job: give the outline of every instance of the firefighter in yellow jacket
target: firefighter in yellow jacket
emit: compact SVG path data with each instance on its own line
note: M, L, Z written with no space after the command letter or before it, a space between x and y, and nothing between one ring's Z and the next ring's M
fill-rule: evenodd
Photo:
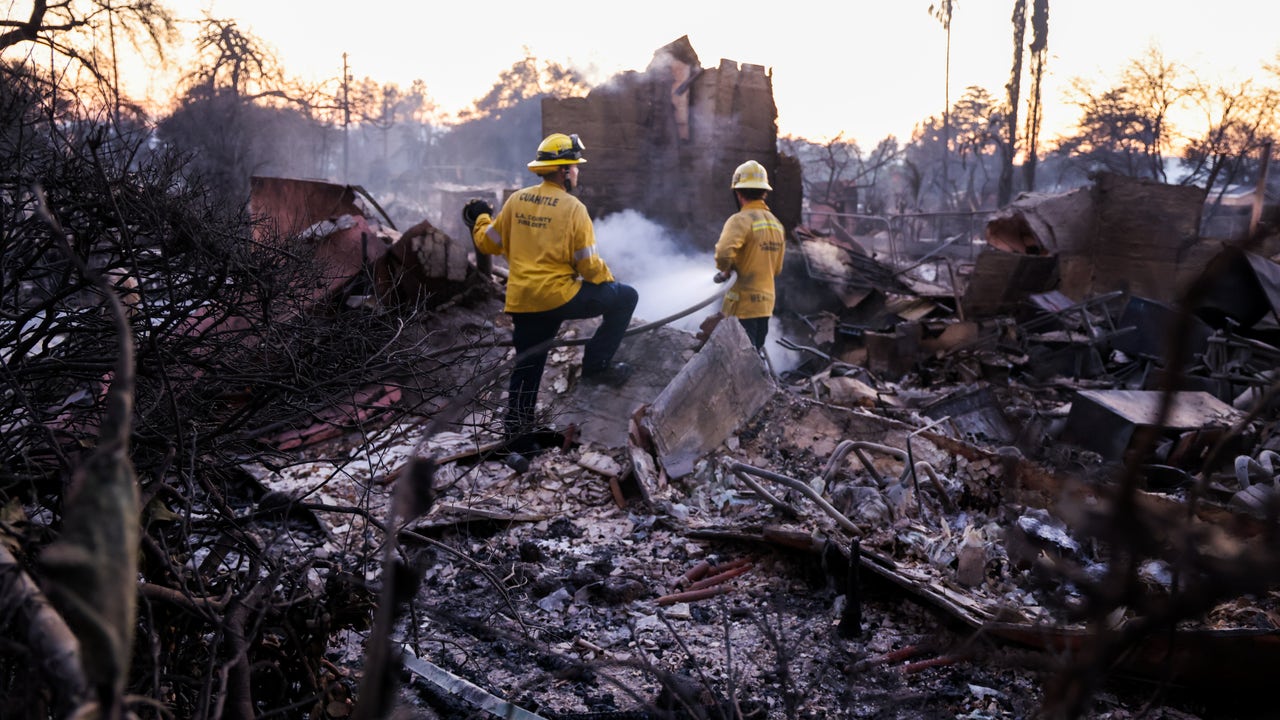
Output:
M740 165L734 172L731 185L739 211L727 219L714 250L714 259L718 271L714 279L717 283L726 281L734 273L738 278L725 295L722 305L723 315L737 317L757 351L763 348L775 302L775 277L781 272L785 249L784 227L768 208L765 199L770 189L766 171L760 163L752 160Z
M514 192L497 214L484 200L470 200L462 211L478 252L506 257L509 269L504 308L513 321L513 343L517 359L509 384L508 412L504 422L508 439L515 441L534 428L537 396L550 345L564 320L602 317L601 324L585 346L581 374L582 380L616 386L625 382L632 369L626 364L613 361L639 299L636 289L616 281L605 261L598 255L592 222L584 204L570 193L577 183L584 148L578 136L555 133L544 138L528 168L541 178L539 183ZM529 450L516 446L517 453Z

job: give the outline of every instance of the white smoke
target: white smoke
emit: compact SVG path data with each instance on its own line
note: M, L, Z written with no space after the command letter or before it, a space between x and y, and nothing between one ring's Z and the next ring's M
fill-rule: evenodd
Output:
M724 290L725 286L712 281L716 271L712 253L692 253L682 250L673 236L661 226L632 209L607 216L593 224L600 254L619 281L635 287L640 296L634 318L646 322L656 321L695 305ZM719 310L719 300L702 309L671 323L672 327L695 333L703 319Z
M593 223L600 254L618 280L636 288L640 297L634 316L638 322L653 322L680 312L726 290L728 285L713 282L716 271L713 253L691 252L681 248L677 239L663 227L633 209L609 215ZM779 373L797 367L802 359L799 354L782 347L776 343L782 337L777 318L772 318L765 349L774 371ZM703 308L671 323L671 327L695 334L704 319L720 310L719 298Z

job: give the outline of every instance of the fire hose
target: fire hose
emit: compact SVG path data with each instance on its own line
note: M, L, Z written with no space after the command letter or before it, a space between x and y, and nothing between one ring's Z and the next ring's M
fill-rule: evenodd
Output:
M689 315L702 309L723 297L728 288L727 286L696 304L660 319L627 330L624 334L624 338L657 329ZM557 341L550 347L557 347L583 345L588 341L587 337L569 340Z
M529 349L492 367L465 385L463 391L433 416L424 430L424 437L430 437L457 419L481 389L523 358L558 347L585 345L588 339L562 339L554 338ZM630 328L624 334L624 338L660 328L706 307L722 297L731 285L727 282L735 275L731 273L717 273L716 282L724 283L724 287L700 302L658 320ZM509 347L514 343L510 340L474 343L459 346L455 345L424 355L424 359L466 350L499 347Z
M655 321L649 322L627 330L624 334L624 338L651 331L667 325L702 309L722 298L729 288L728 280L733 277L733 272L722 276L726 279L717 281L725 283L724 287L698 303ZM577 338L575 339L553 339L527 350L523 354L530 355L557 347L585 345L590 338ZM514 343L510 340L500 340L490 342L469 344L464 347L452 346L423 356L429 358L460 350L496 347L509 347Z

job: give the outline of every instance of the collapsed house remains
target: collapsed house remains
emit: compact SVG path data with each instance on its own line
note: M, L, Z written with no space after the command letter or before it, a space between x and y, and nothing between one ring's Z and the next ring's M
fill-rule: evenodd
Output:
M715 68L704 68L686 36L657 51L645 72L618 74L584 98L546 99L542 109L542 126L549 132L577 132L588 143L590 180L582 185L580 196L596 217L632 209L688 238L692 248L710 250L719 236L724 217L734 209L728 187L734 168L746 160L756 160L766 167L774 190L770 195L770 207L787 228L796 227L800 218L802 188L798 161L777 151L777 114L770 75L764 67L724 60Z
M334 560L308 569L307 583L349 603L325 612L324 691L313 717L347 717L375 645L404 673L397 699L444 716L561 717L1029 717L1046 706L1076 716L1086 706L1118 719L1146 702L1103 691L1103 679L1122 677L1249 698L1280 659L1280 552L1273 539L1280 508L1280 417L1272 389L1280 345L1280 267L1275 236L1243 247L1199 235L1201 192L1108 175L1070 193L1025 196L990 217L967 218L963 232L936 233L902 218L801 220L798 171L776 153L772 98L763 69L728 62L704 71L683 39L661 51L645 75L629 75L581 100L547 103L546 127L591 128L593 177L586 200L596 214L635 206L696 238L711 238L729 168L756 152L769 169L789 237L773 342L799 356L794 366L772 366L755 352L737 322L707 323L699 336L639 317L617 356L638 368L621 390L579 384L580 344L592 321L566 323L542 381L540 447L523 472L504 464L498 417L510 349L500 261L480 267L459 240L426 220L400 232L357 187L257 177L250 206L266 241L283 238L321 267L314 295L355 309L415 304L431 309L420 374L459 374L459 393L410 399L420 377L384 378L249 437L288 461L248 465L242 531L263 539L264 552ZM383 636L368 631L374 614L367 579L385 589L408 579L405 596L384 595L381 608L412 608ZM248 572L233 552L211 551L188 563L197 579ZM291 702L280 655L255 662L255 681ZM429 409L429 426L387 412L400 403ZM356 562L352 548L386 547L386 566ZM392 506L398 488L411 495L427 479L410 513ZM199 333L237 318L194 318ZM381 692L401 676L392 672L363 687Z
M566 324L566 345L552 352L540 405L546 422L541 450L526 473L505 466L489 408L502 407L494 385L446 431L418 437L410 427L388 428L384 452L357 475L359 491L387 498L411 455L432 456L438 468L435 505L407 525L402 540L431 552L418 602L432 610L402 631L409 681L402 692L407 703L461 702L542 717L692 704L709 711L734 693L743 717L809 717L871 701L868 691L905 672L937 691L946 677L970 679L970 691L917 700L915 710L1024 715L1038 702L1071 700L991 653L1036 651L1049 678L1095 669L1187 687L1253 687L1276 659L1280 629L1273 593L1276 550L1268 540L1280 506L1274 385L1280 270L1264 244L1243 248L1198 236L1197 193L1116 176L1100 176L1092 186L1057 195L1026 196L987 220L969 263L935 250L945 239L918 239L914 258L900 238L852 233L832 224L796 227L780 291L785 333L773 340L802 357L794 368L769 368L733 322L721 322L700 337L640 320L618 355L638 367L634 381L617 392L576 382L583 322ZM502 336L501 283L445 250L451 239L425 223L402 236L392 228L342 235L360 222L314 215L297 227L329 227L375 277L384 303L406 288L423 288L440 298L440 322L461 338L482 328ZM349 491L310 479L333 474L321 461L284 471L254 470L265 489L340 504ZM896 606L875 606L876 593L899 593L944 617L947 632ZM277 438L298 452L340 441L343 423L329 417L330 433ZM315 512L327 534L362 531L359 521ZM368 433L376 403L365 402L358 426ZM930 261L947 270L920 276Z
M1092 671L1191 686L1251 688L1278 657L1280 620L1274 598L1277 550L1269 540L1280 503L1274 386L1280 282L1276 238L1246 247L1199 235L1203 191L1105 174L1065 194L1024 195L998 213L970 218L967 231L932 235L908 218L873 222L832 214L801 222L798 169L777 154L770 80L764 69L725 61L708 71L683 38L658 52L645 74L625 74L584 99L547 101L543 125L592 137L592 179L583 197L596 216L633 207L703 242L717 234L724 176L744 157L759 157L777 180L772 198L790 231L788 261L779 285L780 345L799 355L793 368L763 365L736 323L719 323L699 337L641 320L618 354L638 371L621 391L578 385L574 338L590 332L582 323L566 324L564 346L552 351L539 407L546 421L542 449L526 473L507 468L488 408L502 406L491 384L448 430L394 444L359 474L362 491L387 499L409 456L429 455L438 467L435 505L406 526L403 543L423 542L432 557L418 599L431 612L402 628L407 702L472 705L493 713L537 717L681 706L709 711L731 699L742 717L857 716L891 675L913 674L934 691L964 672L969 691L914 698L907 709L986 717L1028 715L1040 702L1070 707ZM382 302L409 291L440 297L440 321L457 336L503 332L500 279L456 253L456 241L425 222L401 235L392 228L337 234L378 280ZM322 464L254 472L265 488L288 494L317 492L308 479ZM896 605L863 604L877 593L898 593L943 616L952 636ZM991 659L993 650L1041 653L1036 676ZM295 449L342 432L343 422L328 417L329 433L279 439ZM364 526L343 514L332 521L349 533ZM387 437L413 438L413 428L394 427ZM333 215L311 213L306 228Z

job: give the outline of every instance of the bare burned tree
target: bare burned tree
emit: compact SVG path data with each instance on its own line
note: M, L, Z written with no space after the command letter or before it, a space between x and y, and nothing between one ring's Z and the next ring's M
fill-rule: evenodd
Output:
M1103 168L1124 175L1149 178L1163 182L1167 179L1164 161L1175 137L1175 129L1170 120L1170 111L1185 98L1185 89L1182 84L1184 68L1165 59L1157 47L1152 46L1142 57L1131 60L1114 86L1100 92L1079 78L1073 83L1074 103L1082 110L1076 133L1060 140L1057 152L1078 166Z
M915 207L962 207L969 211L992 207L996 199L1002 154L1008 152L1005 141L1005 107L986 90L977 86L969 86L948 112L949 129L944 134L940 118L933 117L918 126L903 154L913 195L911 201ZM940 170L944 154L959 162L959 172L945 173ZM943 134L949 138L949 149L943 149Z
M1280 89L1250 79L1232 87L1212 87L1200 81L1194 81L1188 90L1196 107L1205 115L1206 131L1201 137L1192 138L1181 161L1181 167L1188 174L1183 182L1201 184L1207 189L1210 205L1206 210L1206 220L1217 214L1227 192L1239 183L1256 181L1262 169L1258 156L1260 151L1280 138L1280 124L1276 120L1280 97ZM1280 65L1268 64L1267 69L1272 80L1280 78Z
M119 112L122 103L118 57L127 52L122 44L135 51L146 50L162 55L177 35L173 14L163 3L150 0L41 0L30 4L30 13L24 17L7 16L0 23L0 50L24 44L47 48L53 57L62 59L88 72L98 84L95 96Z
M138 600L136 640L121 691L139 717L250 717L316 706L316 718L352 691L323 656L331 632L368 621L373 594L360 580L379 560L376 533L334 557L305 551L322 539L303 498L269 496L244 469L250 463L279 468L295 460L264 440L274 430L311 424L314 410L376 382L411 389L413 399L392 412L420 416L456 392L455 381L424 372L424 345L433 335L422 323L429 296L397 307L348 307L346 294L377 295L372 277L355 277L336 296L315 293L316 261L299 247L257 232L241 207L219 202L178 151L141 152L144 137L122 137L65 112L47 91L22 73L7 73L0 85L0 197L0 347L4 348L0 413L7 421L0 439L0 507L6 508L0 528L0 607L58 588L50 568L82 567L77 554L48 550L101 520L72 512L68 483L94 454L106 422L121 333L92 277L102 277L122 299L137 362L127 457L135 469L141 512L132 522L140 547L137 572L109 561L92 566ZM0 628L0 717L61 716L74 689L108 681L104 675L76 672L103 660L80 655L93 650L83 622L68 622L75 637L40 643L31 628L57 629L58 618L44 612L6 617ZM373 526L365 499L331 509ZM454 352L445 358L466 374L467 354ZM47 217L56 217L63 232L51 234Z
M461 114L463 120L497 116L523 103L543 96L564 97L574 97L585 96L590 87L580 73L556 62L539 60L525 47L525 57L514 62L510 68L500 73L497 81L484 96L475 100L472 107Z
M864 152L856 142L840 134L824 142L817 143L794 137L784 137L779 140L779 146L785 152L799 159L804 170L803 180L807 197L835 208L839 213L882 212L886 209L888 192L881 186L882 179L888 176L890 168L901 158L901 150L895 137L889 136L880 141L870 153Z
M330 177L326 164L333 155L324 151L328 127L315 114L316 105L328 105L290 79L262 41L230 20L204 18L197 39L198 59L190 72L184 77L182 94L176 109L159 123L159 137L193 154L188 159L214 189L225 194L226 201L238 205L248 198L248 179L255 174L293 175L308 177Z

